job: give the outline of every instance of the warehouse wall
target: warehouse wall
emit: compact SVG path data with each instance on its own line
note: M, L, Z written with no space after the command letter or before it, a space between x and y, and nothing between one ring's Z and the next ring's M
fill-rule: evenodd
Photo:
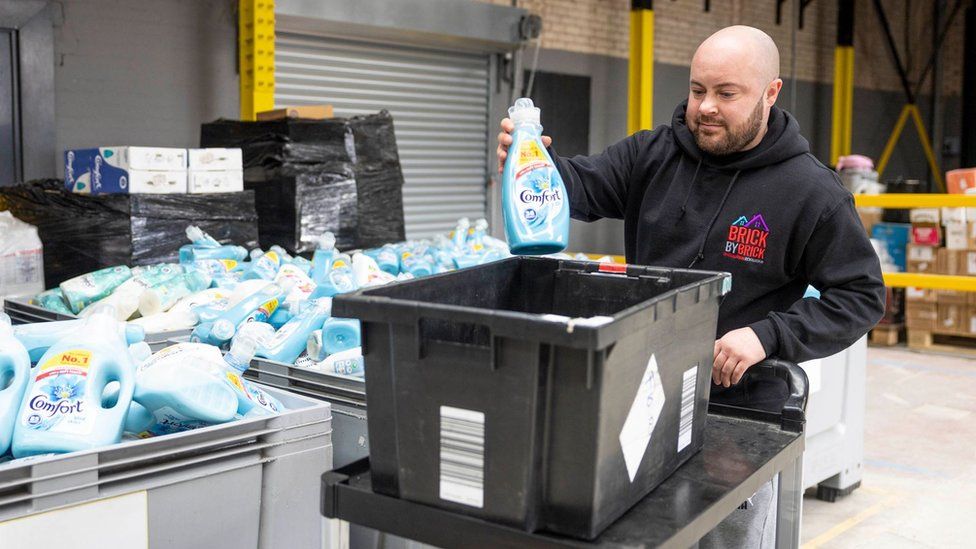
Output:
M654 126L669 123L675 105L686 97L690 60L699 43L716 30L730 24L746 24L759 27L774 37L781 51L781 74L786 82L777 105L795 114L815 156L829 163L833 67L836 30L836 2L811 2L804 15L804 28L796 31L796 81L792 80L791 1L784 4L782 25L775 24L775 0L712 2L712 9L705 13L699 0L655 1L655 67ZM517 0L516 4L543 17L539 70L591 76L591 154L626 136L627 67L630 0ZM878 159L904 102L904 95L871 2L860 1L855 16L855 78L853 151ZM932 49L932 1L883 0L901 55L913 76L919 74ZM939 120L944 137L960 136L962 19L958 16L946 37L938 88L943 97ZM913 127L909 124L895 149L884 177L930 179L927 164ZM590 225L573 222L573 248L618 253L622 248L622 223L605 221ZM930 125L931 75L923 85L919 102L926 125ZM942 158L943 170L958 168L958 156ZM511 6L512 0L482 0ZM531 63L531 47L525 50L526 65Z
M58 176L64 172L60 154L66 148L101 145L124 144L187 147L199 144L199 123L221 117L237 117L239 96L236 69L236 0L62 0L62 23L55 30L55 73Z

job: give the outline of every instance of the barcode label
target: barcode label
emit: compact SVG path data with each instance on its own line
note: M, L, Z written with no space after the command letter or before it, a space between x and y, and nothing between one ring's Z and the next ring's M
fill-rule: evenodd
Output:
M439 493L441 499L479 508L483 508L484 490L485 413L444 406L440 406L440 482Z
M680 452L691 443L692 439L694 408L696 398L696 387L698 364L683 373L680 416L677 451Z

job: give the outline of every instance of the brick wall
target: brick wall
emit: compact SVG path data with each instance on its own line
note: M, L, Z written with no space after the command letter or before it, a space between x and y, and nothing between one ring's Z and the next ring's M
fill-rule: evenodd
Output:
M760 28L772 36L781 50L781 76L791 79L791 37L792 1L783 4L783 22L777 26L775 19L776 0L735 0L713 1L709 12L704 12L702 0L657 0L655 4L655 58L658 62L687 66L698 44L713 32L728 25L745 24ZM628 54L629 16L630 0L518 0L517 5L543 17L542 47L584 53L626 58ZM833 80L833 63L837 21L836 1L820 0L810 4L804 14L804 29L796 31L796 77L802 80L829 83ZM859 0L855 17L855 87L898 92L901 86L871 1ZM883 0L903 61L911 66L910 78L916 79L932 50L932 0ZM961 90L963 23L961 11L947 36L942 58L943 76L941 87L944 94L959 95ZM511 0L481 0L511 6ZM928 93L931 84L926 83L922 91Z

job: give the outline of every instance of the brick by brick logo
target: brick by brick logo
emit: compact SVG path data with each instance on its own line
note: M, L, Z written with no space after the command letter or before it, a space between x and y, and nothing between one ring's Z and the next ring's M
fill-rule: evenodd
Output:
M770 231L761 213L757 213L750 218L746 216L741 216L730 225L723 255L729 258L752 263L764 263L767 241Z

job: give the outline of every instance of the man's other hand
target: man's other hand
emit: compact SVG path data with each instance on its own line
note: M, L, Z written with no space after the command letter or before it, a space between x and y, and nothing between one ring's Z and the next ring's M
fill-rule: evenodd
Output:
M714 358L712 375L713 383L727 387L738 383L748 368L758 363L766 358L766 353L758 337L752 329L747 327L731 331L715 342L714 349Z
M503 118L500 125L502 131L498 135L498 146L496 151L498 159L498 172L500 173L504 170L504 165L508 150L513 140L511 133L514 129L514 124L510 118ZM551 137L543 135L542 138L543 145L548 148L552 142Z

